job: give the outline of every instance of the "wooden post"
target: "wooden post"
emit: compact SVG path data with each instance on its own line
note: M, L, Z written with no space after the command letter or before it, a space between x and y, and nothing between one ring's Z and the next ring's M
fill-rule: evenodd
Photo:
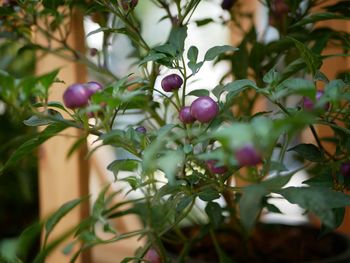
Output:
M39 150L39 195L40 215L43 220L63 204L68 201L88 194L88 184L89 180L88 175L88 164L84 157L86 153L86 148L85 146L78 150L68 159L67 156L68 151L76 139L80 134L78 130L74 129L69 129L61 133L62 136L55 137L46 142ZM78 82L86 82L86 70L83 66L52 55L48 55L38 61L36 72L38 74L43 74L55 69L60 68L59 79L63 80L65 84L60 83L53 86L50 90L50 95L49 100L54 101L62 101L62 95L67 85ZM67 215L57 226L53 232L51 240L56 238L73 226L78 224L89 212L89 204L87 202ZM72 18L72 31L68 40L69 45L83 53L84 45L83 15L76 13ZM62 249L67 244L63 244L51 254L45 262L50 263L68 262L68 257L62 254ZM83 254L76 262L89 263L91 258L89 252ZM45 38L39 35L36 36L38 42L45 43Z

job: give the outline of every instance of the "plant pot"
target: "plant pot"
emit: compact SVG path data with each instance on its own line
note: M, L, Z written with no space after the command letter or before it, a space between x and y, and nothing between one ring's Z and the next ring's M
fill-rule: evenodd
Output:
M300 225L296 226L277 224L260 224L254 232L249 240L245 241L227 229L219 229L215 231L216 238L221 248L227 256L233 260L232 262L243 263L344 263L350 263L350 238L342 234L334 232L319 238L320 231L316 228L308 225ZM208 234L200 241L195 241L197 235L200 231L200 227L192 227L183 229L184 234L193 240L193 249L190 250L189 257L183 262L192 263L215 263L219 262L215 248ZM181 250L181 244L172 244L166 242L166 247L169 251L169 255L174 259L174 262L178 262L177 255Z

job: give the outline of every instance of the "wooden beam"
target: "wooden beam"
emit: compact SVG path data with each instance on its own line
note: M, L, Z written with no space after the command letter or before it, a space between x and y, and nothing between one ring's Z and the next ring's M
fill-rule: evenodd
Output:
M86 146L84 146L76 152L68 159L67 154L70 148L80 134L78 130L74 129L68 129L59 136L51 139L44 144L39 150L39 194L40 216L43 220L63 204L68 201L88 194L89 170L87 161L85 160ZM76 63L70 62L54 55L48 55L38 61L36 71L37 74L43 74L55 69L60 68L59 79L64 80L65 84L60 83L53 86L50 90L49 101L62 101L62 95L67 85L78 82L86 82L86 71L85 67ZM89 212L89 205L87 201L86 203L67 215L57 226L53 232L51 240L56 238L73 226L78 224ZM80 52L84 52L84 44L83 15L76 13L71 17L72 31L68 40L68 44ZM51 254L45 262L49 263L68 262L68 257L62 254L62 249L67 244L63 244ZM76 262L87 263L91 262L91 257L89 252L83 254ZM46 43L45 37L37 34L36 39L39 43Z

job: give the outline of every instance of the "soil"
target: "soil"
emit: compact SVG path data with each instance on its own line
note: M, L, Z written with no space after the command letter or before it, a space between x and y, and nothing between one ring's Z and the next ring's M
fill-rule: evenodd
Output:
M320 230L306 226L300 226L274 225L263 224L258 226L248 241L234 234L228 229L223 229L215 231L216 238L221 248L226 254L230 258L234 260L233 262L242 263L281 263L318 262L322 260L336 256L349 249L349 240L345 237L334 233L328 234L320 238L319 236ZM190 238L193 242L190 252L190 257L197 260L205 262L219 262L217 254L209 234L196 242L196 238L200 232L200 227L195 228L187 228L183 229L183 233ZM179 254L183 246L181 243L171 244L166 242L166 248L173 254ZM338 262L350 262L350 257L345 261ZM187 260L184 262L191 262Z

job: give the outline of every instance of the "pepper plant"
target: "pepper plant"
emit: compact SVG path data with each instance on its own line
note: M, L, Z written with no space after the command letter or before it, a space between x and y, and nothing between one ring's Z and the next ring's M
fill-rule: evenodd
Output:
M166 43L150 46L143 37L138 10L141 1L126 0L116 1L99 0L95 1L38 1L20 0L5 2L0 10L2 36L21 40L26 48L33 48L42 54L51 53L85 64L104 81L68 84L63 96L63 103L48 100L50 86L57 81L57 70L41 76L31 76L19 79L0 71L0 89L10 104L20 102L32 111L32 117L24 121L28 126L46 126L16 150L10 159L2 164L3 171L50 138L69 127L80 129L83 135L71 149L76 149L90 135L97 136L97 141L129 153L127 158L116 158L106 169L114 173L114 183L127 182L127 193L141 190L142 196L136 199L126 197L125 202L115 203L106 186L93 204L91 214L71 231L78 242L68 244L65 253L70 254L73 262L81 252L94 246L114 242L135 236L146 237L146 245L137 250L133 258L127 258L122 262L170 262L164 243L164 236L171 232L173 240L180 239L184 245L177 262L186 262L194 242L183 233L183 224L194 224L203 226L195 241L208 232L215 245L218 228L226 227L247 241L263 213L282 213L271 201L275 198L281 198L299 206L320 219L323 233L334 230L342 223L345 207L349 205L350 127L349 117L350 85L349 72L346 68L332 80L320 67L333 57L346 57L349 53L349 33L325 26L318 26L321 21L349 19L350 2L346 1L294 0L265 0L259 1L267 10L269 18L265 29L273 27L279 35L275 40L267 41L257 31L252 15L242 11L243 1L225 0L221 3L208 1L222 7L222 16L194 21L191 17L203 0L152 0L153 7L163 9L165 14L163 18L170 21L171 27ZM189 24L206 27L211 22L239 28L244 36L237 46L223 45L211 47L200 58L198 46L185 46ZM89 55L80 53L70 47L67 39L71 27L67 20L78 8L99 24L100 28L87 34L103 33L103 50L91 50ZM109 44L115 34L124 34L130 39L140 71L121 78L114 75L108 66ZM205 63L227 61L230 65L221 81L211 89L196 89L189 92L189 86ZM59 220L87 198L81 198L65 204L44 222L32 227L43 232L46 241ZM130 214L137 214L143 223L143 228L129 233L120 233L109 220ZM130 112L141 112L144 118L120 130L116 125L119 117ZM300 170L307 171L310 176L301 187L285 186ZM56 244L44 243L34 262L42 262ZM233 262L219 246L214 245L219 262ZM286 164L286 155L291 153L300 161L298 167L289 168ZM34 32L48 37L47 46L34 42L31 36ZM106 240L100 236L96 226L100 225L114 237ZM332 129L332 137L322 137L317 130L322 126ZM299 135L306 130L311 130L312 138L302 142ZM328 46L339 47L339 53L323 55ZM258 101L269 103L269 109L254 109ZM101 63L91 62L90 55L99 56ZM33 229L22 234L23 241L32 233ZM71 252L73 245L80 246L76 253ZM250 25L248 29L242 26L243 19ZM295 102L291 107L287 102L293 97ZM332 144L332 149L325 148L325 142ZM69 118L63 118L62 112L68 113ZM159 88L156 84L158 78L161 84Z

